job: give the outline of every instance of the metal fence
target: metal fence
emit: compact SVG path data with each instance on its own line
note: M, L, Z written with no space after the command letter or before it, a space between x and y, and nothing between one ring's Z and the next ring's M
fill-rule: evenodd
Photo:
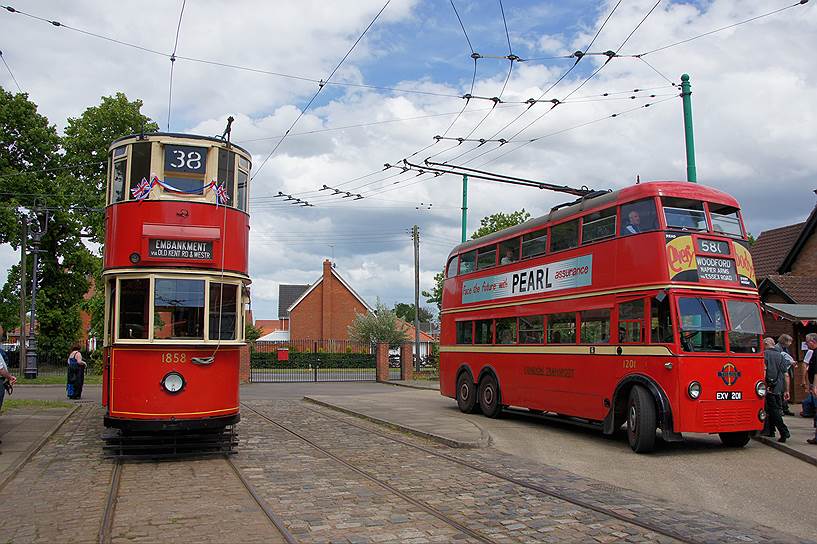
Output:
M292 341L257 342L251 346L251 382L316 382L339 381L375 381L376 375L375 345L371 344L344 340L298 340ZM399 361L396 367L390 367L390 379L400 379Z

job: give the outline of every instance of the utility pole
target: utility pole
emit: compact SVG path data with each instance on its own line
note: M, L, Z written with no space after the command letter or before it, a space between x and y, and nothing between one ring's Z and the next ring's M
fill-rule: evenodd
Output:
M463 174L462 205L462 219L461 238L461 242L465 242L466 240L467 209L467 194L468 176Z
M24 376L28 379L32 379L36 378L38 374L37 349L37 340L35 331L36 313L36 299L38 284L38 259L40 251L40 243L47 227L48 217L48 210L45 213L45 228L41 224L37 231L31 231L33 261L31 299L31 307L29 327L29 343L26 355L26 366L24 372Z
M414 225L412 231L414 246L415 280L415 314L414 318L415 336L415 370L420 371L420 340L419 317L420 272L419 265L419 229L418 225Z
M26 303L27 281L26 250L28 231L27 225L28 219L27 215L23 214L21 222L20 262L20 314L19 355L19 367L20 375L24 375L26 363Z
M696 183L697 179L694 144L692 117L691 94L691 86L689 82L690 76L684 73L681 77L682 82L681 86L682 90L681 96L682 96L686 150L687 168L687 176L688 182Z

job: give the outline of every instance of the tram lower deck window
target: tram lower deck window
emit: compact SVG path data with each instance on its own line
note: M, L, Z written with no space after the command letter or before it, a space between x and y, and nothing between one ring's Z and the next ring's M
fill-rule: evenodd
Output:
M204 339L204 280L174 279L156 279L154 293L154 339Z
M119 318L119 327L118 338L123 339L147 339L149 322L149 299L150 279L124 279L120 281Z
M237 312L237 286L233 284L226 284L211 282L209 289L209 339L233 340L236 338Z

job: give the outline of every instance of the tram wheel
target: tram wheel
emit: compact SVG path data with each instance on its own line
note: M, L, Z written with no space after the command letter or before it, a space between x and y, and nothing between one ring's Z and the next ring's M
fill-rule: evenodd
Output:
M468 372L462 372L457 381L456 399L459 409L464 413L474 413L478 411L477 394L476 387Z
M499 387L496 378L492 375L488 374L481 379L478 390L479 405L484 415L490 418L497 418L501 413L502 409L500 393Z
M644 453L651 452L654 448L657 424L656 408L649 392L643 387L636 385L631 390L627 406L627 432L629 444L632 450L637 453Z
M719 433L720 440L724 446L732 448L740 448L745 446L750 441L750 433L745 431L743 432L727 432Z

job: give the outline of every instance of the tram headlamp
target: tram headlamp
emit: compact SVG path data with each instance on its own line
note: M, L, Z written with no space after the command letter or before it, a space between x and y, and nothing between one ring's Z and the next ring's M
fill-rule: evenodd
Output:
M767 387L764 381L758 381L756 384L755 388L757 396L761 398L765 397L767 393Z
M691 399L696 400L700 397L701 391L701 384L696 381L692 381L689 385L687 390L688 394Z
M161 382L162 386L166 392L173 394L179 393L185 387L185 381L182 375L177 372L170 372L164 376Z

